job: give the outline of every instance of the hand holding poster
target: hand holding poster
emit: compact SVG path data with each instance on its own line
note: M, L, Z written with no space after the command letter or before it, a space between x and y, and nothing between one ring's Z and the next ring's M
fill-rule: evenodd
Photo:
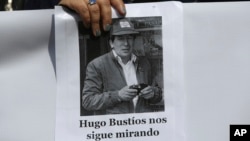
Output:
M128 12L126 18L119 18L113 10L113 24L110 32L102 32L101 37L97 38L91 35L91 31L83 27L79 17L73 13L68 12L60 7L56 7L55 15L57 76L58 87L57 98L56 133L56 141L61 141L72 140L76 141L125 140L133 140L142 139L146 141L159 140L179 141L184 139L183 105L184 101L182 78L182 12L181 3L173 2L167 2L163 3L155 3L127 5Z

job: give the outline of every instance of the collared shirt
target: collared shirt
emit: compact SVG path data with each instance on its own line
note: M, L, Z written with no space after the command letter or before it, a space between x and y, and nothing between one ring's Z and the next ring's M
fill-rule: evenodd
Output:
M129 86L133 85L138 84L136 73L134 62L136 61L137 57L133 54L132 53L131 58L125 65L122 61L121 56L120 58L114 50L111 51L113 52L115 59L116 57L119 64L120 64L123 70L126 82L128 86ZM136 104L138 99L138 96L136 96L133 100L134 108Z

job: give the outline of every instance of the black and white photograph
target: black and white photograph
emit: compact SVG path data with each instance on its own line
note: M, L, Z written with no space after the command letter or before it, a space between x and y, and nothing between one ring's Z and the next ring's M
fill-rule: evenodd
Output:
M165 109L163 97L163 72L162 21L162 17L158 16L153 17L119 18L113 19L113 23L110 27L110 32L102 32L101 37L92 37L89 31L79 26L80 69L81 77L81 92L80 96L81 104L81 116L91 115L118 114L153 112L159 112ZM79 25L83 24L80 21Z
M184 108L182 78L182 5L178 2L167 2L163 3L155 3L128 5L127 8L134 12L128 12L124 18L112 11L112 23L105 26L105 30L103 29L93 32L92 28L84 28L83 23L80 17L71 11L60 7L56 7L55 12L55 25L56 65L57 79L56 128L56 141L65 141L68 139L76 141L109 140L109 141L122 140L127 140L132 141L140 139L145 141L158 140L166 140L173 141L177 138L181 141L183 136L179 136L183 131L183 118ZM165 13L161 11L168 9Z

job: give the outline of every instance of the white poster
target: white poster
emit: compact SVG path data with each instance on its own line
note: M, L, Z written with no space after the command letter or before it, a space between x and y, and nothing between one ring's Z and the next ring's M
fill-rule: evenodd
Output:
M55 12L56 65L57 79L56 133L56 141L98 141L102 140L106 141L123 140L132 141L139 140L150 141L154 140L161 141L180 141L185 140L184 123L184 107L183 68L183 48L182 39L183 33L182 8L182 4L177 2L165 2L163 3L131 4L126 6L128 12L125 18L119 18L113 10L113 23L110 32L102 32L101 37L94 37L89 29L83 28L80 18L75 14L60 7L56 7Z

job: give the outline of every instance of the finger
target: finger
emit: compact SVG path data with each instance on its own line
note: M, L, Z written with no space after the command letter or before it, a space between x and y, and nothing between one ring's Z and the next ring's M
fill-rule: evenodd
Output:
M142 93L146 93L147 92L152 91L152 88L149 86L141 90Z
M124 0L110 0L110 2L113 7L121 16L125 16L126 14L126 10L125 5L123 1Z
M108 0L99 0L98 3L100 10L102 20L102 24L104 31L108 31L110 30L112 21L111 16L111 8L110 1Z
M127 101L130 100L136 96L129 94L125 94L121 97L124 97L122 99Z
M73 10L77 13L78 13L82 20L85 27L88 28L90 27L90 17L89 10L87 6L87 3L85 1L81 0L80 1L78 0L61 0L59 4L67 7Z
M149 99L153 97L153 92L148 92L150 93L140 93L139 96L145 98L145 99Z
M132 91L134 92L128 91L123 95L125 95L130 97L134 97L137 93L138 92Z
M100 10L98 4L88 4L88 7L90 15L90 20L93 34L96 36L100 36L101 34L99 23L100 19ZM84 0L88 3L89 2L88 0Z
M127 92L132 93L137 93L137 89L128 89Z
M133 92L129 94L131 95L130 96L134 97L135 96L137 95L137 92Z

